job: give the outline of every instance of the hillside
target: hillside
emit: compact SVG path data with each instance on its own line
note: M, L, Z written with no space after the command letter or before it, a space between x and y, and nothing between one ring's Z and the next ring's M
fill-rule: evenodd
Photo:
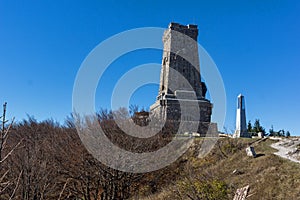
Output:
M280 157L272 154L277 151L269 146L276 141L267 139L257 143L258 139L233 139L225 138L219 140L218 143L208 156L202 159L197 159L190 154L185 156L191 156L183 172L179 175L178 180L169 182L171 183L164 187L158 192L143 199L217 199L233 199L236 189L249 185L250 187L249 196L246 200L263 199L300 199L300 165ZM245 148L250 144L254 145L258 158L246 157ZM195 143L201 143L201 138Z
M168 199L233 199L236 189L249 185L250 189L249 194L252 195L248 199L300 199L300 165L273 154L276 150L269 146L276 141L268 139L261 140L257 139L242 139L220 138L210 153L203 158L198 158L200 147L205 138L196 138L191 148L181 157L177 161L162 169L144 174L136 174L118 171L105 166L90 155L82 144L76 130L70 121L65 126L61 126L51 121L37 122L33 119L28 119L12 126L8 133L9 137L6 144L0 153L3 159L1 163L0 174L0 199L21 199L25 200L36 199L70 199L90 200L131 199L157 200ZM103 128L107 130L110 139L122 147L134 152L149 151L159 148L169 142L170 127L164 130L145 145L145 141L128 138L113 124L109 124L107 120ZM246 157L245 149L248 145L253 145L258 156L257 158Z

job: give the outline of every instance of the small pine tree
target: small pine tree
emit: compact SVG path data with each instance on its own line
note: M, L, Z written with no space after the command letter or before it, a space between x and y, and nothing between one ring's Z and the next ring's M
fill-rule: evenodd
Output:
M257 133L262 132L264 135L265 133L265 128L263 128L260 124L260 123L259 119L256 119L253 127L253 131Z
M249 133L253 131L252 124L251 125L251 121L250 119L247 126L247 130Z
M269 129L269 134L270 136L274 136L274 129L272 124L271 129Z

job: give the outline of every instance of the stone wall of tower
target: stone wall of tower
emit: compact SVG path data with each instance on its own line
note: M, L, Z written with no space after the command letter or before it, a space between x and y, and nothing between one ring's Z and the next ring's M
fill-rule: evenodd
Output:
M177 76L170 74L172 73L169 68L172 68L179 72L189 83L192 87L195 92L198 99L204 98L202 95L200 68L198 53L197 38L198 34L198 30L196 25L188 25L186 26L175 23L171 23L168 29L164 32L163 41L164 45L164 49L162 61L162 66L160 80L160 85L159 96L163 93L168 94L174 94L174 90L189 90L186 86L174 78ZM173 90L169 89L173 87Z
M171 23L168 28L164 33L163 37L164 49L163 53L159 92L155 103L150 108L151 116L157 118L164 120L168 120L181 122L183 121L187 126L195 124L199 124L198 129L198 133L205 134L211 121L212 105L202 94L202 89L198 51L198 44L197 42L198 30L196 25L188 25L186 26L175 23Z

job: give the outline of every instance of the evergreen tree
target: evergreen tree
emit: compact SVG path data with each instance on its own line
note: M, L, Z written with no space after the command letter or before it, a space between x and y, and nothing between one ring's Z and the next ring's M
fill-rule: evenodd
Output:
M252 124L251 125L251 121L250 119L247 126L247 130L249 133L253 131Z
M271 129L269 129L269 134L270 136L274 136L274 129L272 124Z
M265 130L260 124L260 123L259 119L256 119L253 127L253 131L257 133L261 132L265 134Z

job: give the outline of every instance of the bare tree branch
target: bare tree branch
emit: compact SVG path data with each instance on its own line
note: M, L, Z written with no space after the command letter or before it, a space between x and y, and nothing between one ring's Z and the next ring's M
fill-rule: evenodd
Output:
M61 192L60 193L58 200L60 200L62 196L64 191L66 188L69 181L70 180L72 179L70 178L68 178L65 183Z
M12 200L15 195L17 189L19 185L20 179L23 172L23 170L22 170L19 175L17 181L17 182L13 191L13 192L10 197L9 200Z
M1 161L0 159L0 164L4 162L14 151L22 142L23 140L22 138L21 141L20 141L13 147L14 148L10 150L5 156Z

